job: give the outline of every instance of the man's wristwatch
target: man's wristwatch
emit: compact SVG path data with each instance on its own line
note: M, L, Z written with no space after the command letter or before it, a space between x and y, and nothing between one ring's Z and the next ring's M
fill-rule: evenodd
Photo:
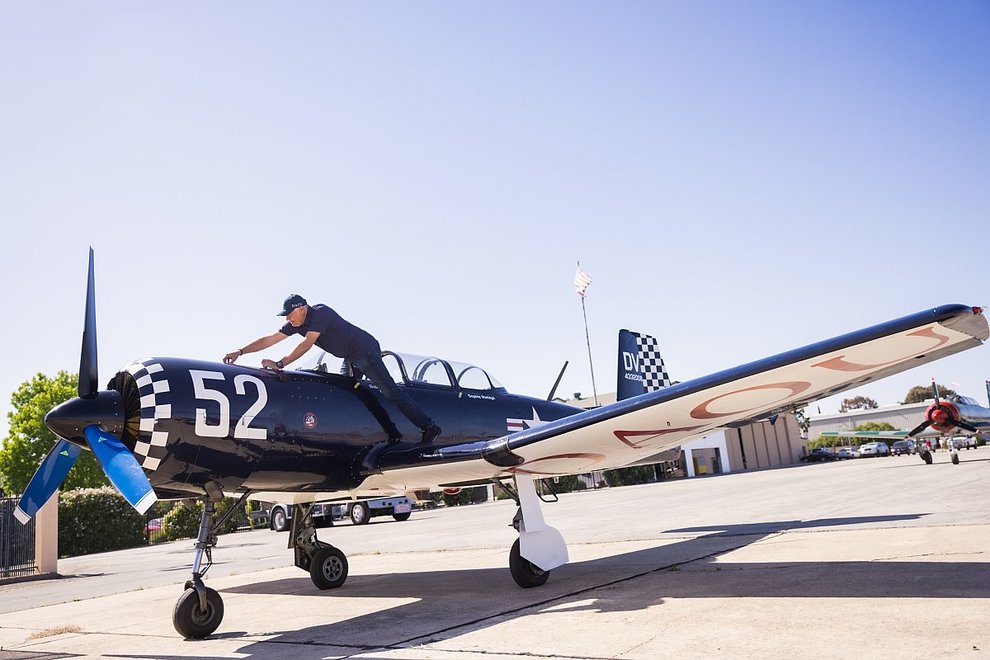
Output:
M284 365L283 360L280 360L276 362L277 367L280 369L284 368Z

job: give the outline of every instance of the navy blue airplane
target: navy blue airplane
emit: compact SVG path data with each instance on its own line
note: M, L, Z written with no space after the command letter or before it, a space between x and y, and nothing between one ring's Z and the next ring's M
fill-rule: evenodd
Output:
M437 443L419 444L419 433L369 382L327 371L320 362L311 369L278 371L179 358L150 358L118 370L103 391L98 386L93 254L91 249L78 396L47 413L46 424L60 438L41 464L19 502L17 516L25 523L54 494L83 448L93 451L113 485L141 513L159 498L202 497L204 506L191 575L173 611L174 628L185 638L203 638L217 629L224 614L220 595L203 583L222 520L213 521L214 504L227 494L297 504L288 541L298 567L308 571L318 589L341 587L349 570L344 552L318 539L309 512L313 502L338 497L375 496L492 483L502 486L519 505L513 523L519 534L509 553L510 574L521 587L544 585L551 570L568 562L567 548L560 533L545 522L534 480L630 465L720 428L757 420L982 344L990 334L980 307L944 305L704 377L649 391L643 377L641 394L587 411L546 400L511 394L478 367L432 358L409 358L386 351L385 360L397 381L445 431ZM390 443L384 428L387 416L410 441ZM651 361L647 346L625 361L636 369Z

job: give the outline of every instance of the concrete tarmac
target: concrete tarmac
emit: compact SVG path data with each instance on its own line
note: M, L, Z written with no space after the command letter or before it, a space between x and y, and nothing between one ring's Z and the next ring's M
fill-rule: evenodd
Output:
M543 506L545 516L567 539L572 562L555 570L542 588L520 589L506 569L508 550L517 535L509 526L515 505L501 502L416 513L405 523L382 518L360 527L343 524L320 531L320 537L348 553L349 580L339 589L320 592L292 561L285 534L259 530L222 536L206 581L224 598L225 618L216 633L205 640L185 641L174 631L170 615L192 565L191 542L185 541L59 561L60 579L0 585L0 660L88 657L141 658L253 658L470 659L720 657L912 658L990 656L990 497L990 448L961 452L958 466L942 451L929 467L913 456L841 461L562 495L559 502Z

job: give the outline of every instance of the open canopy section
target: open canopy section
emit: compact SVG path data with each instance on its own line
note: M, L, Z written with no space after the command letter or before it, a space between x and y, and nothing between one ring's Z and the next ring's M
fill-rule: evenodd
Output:
M433 356L426 356L388 351L382 351L383 362L395 382L409 386L426 386L477 391L505 391L503 385L486 371L480 367L462 362L446 360ZM316 359L309 365L304 370L352 375L351 367L346 360L341 360L321 350Z

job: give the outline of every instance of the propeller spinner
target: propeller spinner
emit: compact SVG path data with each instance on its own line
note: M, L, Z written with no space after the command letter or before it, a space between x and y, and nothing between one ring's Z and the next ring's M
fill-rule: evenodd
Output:
M45 424L60 438L42 462L26 488L15 510L15 516L25 525L60 487L84 447L93 451L104 472L115 487L136 510L143 514L158 499L136 458L121 440L125 422L124 406L119 393L111 390L98 391L94 261L94 253L90 247L85 317L77 392L79 396L56 407L45 416Z

